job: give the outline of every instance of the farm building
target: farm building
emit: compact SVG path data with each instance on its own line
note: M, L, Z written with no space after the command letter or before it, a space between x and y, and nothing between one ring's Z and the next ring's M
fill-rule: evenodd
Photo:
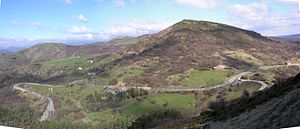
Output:
M223 70L228 68L228 66L224 65L218 65L213 68L215 70Z

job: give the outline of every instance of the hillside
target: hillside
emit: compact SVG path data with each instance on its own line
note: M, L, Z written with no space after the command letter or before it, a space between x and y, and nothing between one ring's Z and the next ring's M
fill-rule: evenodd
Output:
M288 38L276 37L272 37L272 39L283 42L285 42L289 43L298 47L300 46L300 38Z
M230 129L242 128L245 129L261 128L268 129L273 129L300 126L299 109L299 100L298 100L300 93L299 86L300 88L300 73L296 77L288 79L287 81L278 84L269 89L262 92L258 92L255 94L250 96L245 95L242 97L231 102L217 102L211 106L212 110L204 112L198 116L194 118L172 127L171 128L177 127L194 128L219 129L219 128Z
M69 122L66 126L86 126L98 128L137 128L162 126L162 127L186 121L192 128L196 124L203 122L204 126L211 123L208 122L223 120L229 120L255 104L259 105L276 96L287 93L285 89L279 90L275 89L265 93L261 91L300 72L298 66L277 65L291 60L295 61L299 60L299 48L290 44L274 41L255 32L217 23L201 21L184 20L154 35L141 36L136 39L128 37L118 38L106 43L101 43L73 46L61 44L41 44L14 54L4 55L5 59L12 60L5 66L11 66L15 68L0 73L0 83L1 91L10 91L11 95L5 95L4 100L11 100L10 104L4 101L4 110L8 110L5 116L15 119L16 115L11 115L9 107L20 103L15 95L25 98L21 105L33 105L34 112L41 113L41 110L35 111L43 106L40 100L26 92L14 88L17 86L49 97L53 100L55 112L54 118L47 126L63 125ZM39 119L28 116L28 120L20 119L23 127L33 126L37 128L46 123L33 121ZM238 103L244 101L245 95L253 98L254 103ZM230 68L213 71L213 67L223 64ZM224 123L215 123L217 129ZM206 114L198 116L208 111L213 111ZM108 88L115 90L115 94ZM204 121L197 121L203 117ZM144 88L133 87L131 86L140 86ZM15 121L12 125L21 122ZM263 67L259 66L268 66L273 68ZM260 101L260 97L266 98ZM235 104L247 104L241 106ZM22 107L17 105L16 109ZM42 116L38 114L34 117ZM221 109L219 106L221 101Z
M1 70L10 69L15 67L39 62L46 61L54 59L70 57L72 56L87 55L107 54L117 52L123 51L129 48L131 46L127 45L119 45L109 44L111 45L102 44L82 45L74 46L62 44L50 43L46 43L44 44L40 44L16 53L7 54L6 56L1 56L0 58L0 62Z
M168 85L167 79L178 74L180 76L192 69L199 70L208 70L220 64L224 64L234 69L244 68L245 69L255 66L282 64L289 60L293 60L292 57L299 57L298 49L286 43L282 43L268 39L255 32L241 29L226 25L203 21L184 20L150 37L143 39L127 52L131 56L127 56L116 62L117 65L140 67L144 67L144 72L138 77L128 81L126 81L132 85L148 86L155 87Z
M0 49L0 52L9 53L17 52L22 50L26 48L20 47L8 47L10 48Z
M294 34L290 35L278 36L277 37L291 39L296 38L300 38L300 34Z
M102 42L96 43L96 44L100 44L113 45L130 45L135 44L144 38L152 36L150 35L141 35L143 36L133 37L127 37L129 36L122 37L118 37L111 40L107 42ZM95 44L91 44L91 45L95 45Z
M299 60L300 54L297 47L289 44L271 40L255 32L242 29L222 24L203 21L184 20L154 35L147 35L135 38L127 37L118 38L106 43L98 43L94 44L73 46L61 44L41 44L14 54L7 55L0 64L2 69L7 69L10 67L23 66L14 70L15 74L22 76L27 75L33 76L46 81L65 83L65 77L69 81L81 78L86 78L88 73L97 73L97 76L92 78L92 82L98 82L103 85L108 85L108 82L114 82L123 81L132 86L169 87L195 87L210 86L219 84L237 72L254 67L283 64L287 61L294 60ZM229 67L229 71L212 71L213 67L223 64ZM206 76L207 78L200 83L198 76ZM84 70L77 70L82 66ZM86 62L93 60L92 64Z

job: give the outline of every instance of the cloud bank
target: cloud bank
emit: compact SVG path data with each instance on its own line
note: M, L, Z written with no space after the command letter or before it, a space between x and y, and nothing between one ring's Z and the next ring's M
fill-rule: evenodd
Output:
M287 14L282 14L276 13L271 9L269 1L262 1L258 2L254 2L247 4L238 4L230 5L228 9L229 13L229 20L234 22L232 23L243 28L254 30L259 32L265 35L282 35L294 33L299 33L300 27L300 12L298 11L293 11Z
M219 2L218 0L175 0L175 3L178 5L192 7L204 9L215 8L218 6Z

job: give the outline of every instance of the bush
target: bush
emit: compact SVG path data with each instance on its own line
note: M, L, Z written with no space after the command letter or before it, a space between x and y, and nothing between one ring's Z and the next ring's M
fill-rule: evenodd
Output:
M181 116L180 112L172 109L170 110L164 110L160 111L152 112L147 115L143 115L143 116L135 120L129 128L130 129L146 129L155 127L155 126L164 122L167 120L173 119L172 120L180 118Z
M113 78L114 79L110 79L109 84L110 85L116 85L118 83L117 79Z

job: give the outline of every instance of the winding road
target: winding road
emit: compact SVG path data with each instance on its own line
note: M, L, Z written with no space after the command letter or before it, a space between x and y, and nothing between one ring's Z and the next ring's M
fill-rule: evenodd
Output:
M297 66L299 67L300 65L275 65L271 66L262 66L258 68L253 68L247 71L234 76L229 79L224 83L220 85L212 86L214 87L200 88L190 88L174 89L170 89L158 88L149 90L147 91L158 92L164 93L181 92L193 92L206 91L223 87L235 85L242 82L251 82L260 84L262 86L256 91L260 91L265 89L269 87L265 82L257 80L243 79L242 78L244 75L255 72L259 70L267 70L277 68L292 67ZM148 88L150 87L145 87Z
M46 85L34 83L18 83L13 86L13 89L18 90L22 92L32 94L32 95L37 97L41 99L45 99L46 98L48 102L47 107L44 111L42 117L41 116L40 121L46 121L51 119L52 118L53 118L55 111L53 102L51 98L46 96L43 96L43 95L32 91L21 87L19 86L28 84L33 85L31 84L43 86L53 87L50 85Z
M219 88L229 86L235 85L241 82L251 82L258 83L262 85L260 89L258 90L262 90L266 88L267 86L267 84L263 83L265 82L254 80L246 80L242 79L243 76L252 72L245 72L241 73L232 77L229 79L224 83L220 85L212 86L214 87L198 88L188 88L172 89L168 89L160 88L152 89L152 92L166 93L181 92L195 92L208 91L210 90Z
M235 85L242 82L251 82L260 84L262 86L257 90L259 91L263 90L269 86L265 83L265 82L257 80L242 79L243 76L247 74L255 72L257 70L266 70L274 68L284 67L288 67L290 66L282 65L277 65L273 66L267 66L261 67L257 69L255 68L250 70L246 72L241 73L230 78L224 83L220 85L212 86L214 87L200 88L195 88L175 89L167 89L161 88L141 87L130 87L133 88L143 89L147 91L156 93L158 92L163 93L182 92L195 92L206 91L223 87ZM52 118L53 118L55 112L54 107L54 105L52 100L50 97L44 96L42 94L34 92L30 90L20 87L20 85L34 85L50 87L54 87L55 86L45 84L31 83L18 83L13 86L13 89L18 90L22 92L31 94L41 99L45 99L46 98L48 102L47 106L41 118L40 117L40 121L46 121L51 119ZM108 92L111 92L109 88L110 87L106 87Z
M261 86L259 90L258 91L262 90L268 87L267 84L262 81L254 80L250 80L242 79L243 76L247 74L252 73L253 69L252 70L238 74L229 78L227 81L222 84L210 87L200 88L174 88L170 89L166 88L160 88L142 87L125 87L119 88L121 87L116 88L113 86L109 86L105 88L106 90L112 94L115 94L125 92L133 88L134 89L142 89L149 92L150 93L169 93L188 92L196 92L207 91L223 87L235 85L242 82L248 82L259 83Z

